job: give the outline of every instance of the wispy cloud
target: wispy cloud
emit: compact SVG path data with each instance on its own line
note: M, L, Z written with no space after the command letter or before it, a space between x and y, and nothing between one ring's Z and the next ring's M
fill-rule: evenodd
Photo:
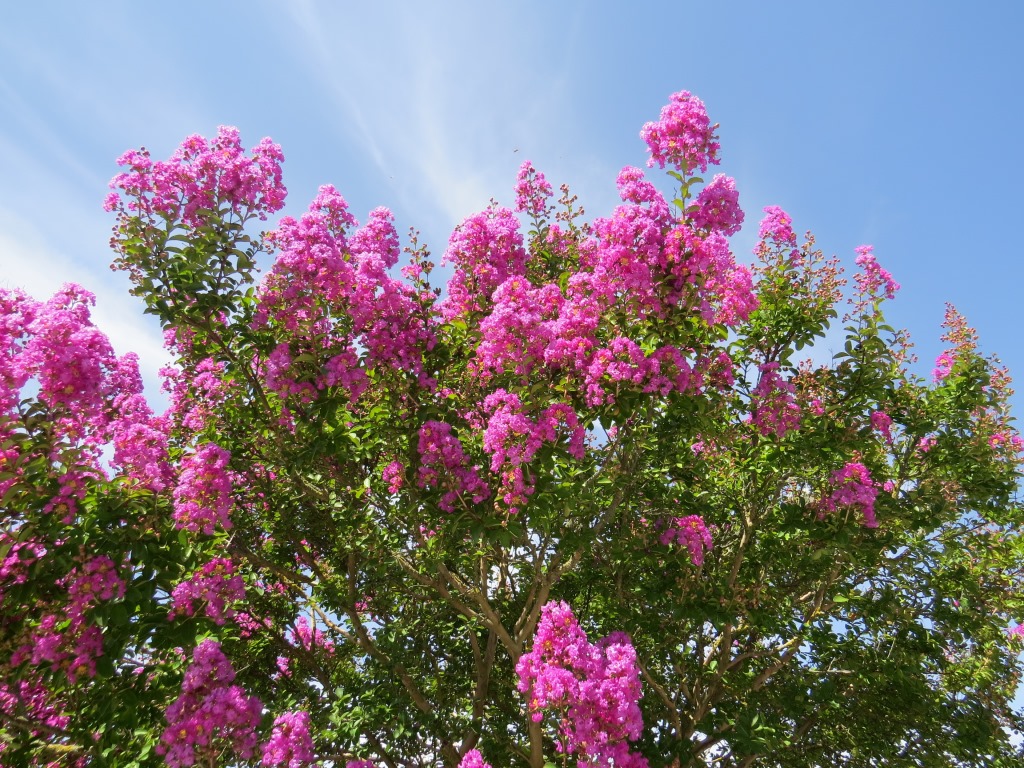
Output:
M517 166L525 159L551 158L545 169L558 180L558 169L550 167L559 155L557 144L577 132L565 58L571 54L571 29L555 46L543 28L509 10L480 12L470 6L460 7L460 13L446 12L432 6L363 9L358 19L330 4L304 0L289 5L295 32L291 45L320 87L335 103L344 140L358 142L383 176L388 178L400 204L405 210L422 211L448 228L498 195L508 201ZM535 64L546 57L543 78L539 78Z

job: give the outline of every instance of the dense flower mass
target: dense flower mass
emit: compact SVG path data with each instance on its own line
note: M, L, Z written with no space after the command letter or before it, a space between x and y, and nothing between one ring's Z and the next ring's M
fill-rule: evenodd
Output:
M166 714L167 725L157 748L171 768L186 768L190 766L207 764L208 760L224 754L225 750L243 760L254 757L259 741L257 727L261 719L263 705L257 698L247 696L239 686L232 685L236 673L216 641L207 638L194 649L192 663L187 669L179 697L168 707Z
M311 764L315 757L313 740L310 734L310 720L308 712L300 711L284 713L275 719L270 738L263 748L261 764L265 766L281 766L285 768L302 768Z
M146 149L128 151L118 159L118 164L127 169L113 178L109 185L116 191L107 196L105 210L145 216L158 215L169 220L178 220L190 227L200 227L210 220L220 206L226 204L232 212L243 217L252 214L262 219L283 207L286 191L281 182L283 155L279 146L265 137L245 156L237 128L222 125L213 141L198 135L189 136L167 161L152 161ZM127 204L122 202L121 193L128 198Z
M783 378L779 372L780 365L776 362L759 365L760 377L751 397L751 413L749 419L760 433L765 436L773 434L780 438L784 437L787 432L798 429L800 424L801 409L796 400L795 388L792 383Z
M590 644L569 606L563 602L553 602L543 607L531 650L522 656L516 666L520 691L527 697L528 709L535 722L541 722L546 710L559 716L560 750L577 756L581 768L617 767L646 768L648 760L629 749L629 742L639 739L643 725L638 701L641 696L640 677L635 651L628 636L620 632L614 633L594 644Z
M173 618L180 616L191 616L195 614L198 606L214 623L221 625L236 612L232 605L245 599L244 581L230 558L215 558L175 587L172 594L172 608L169 616Z
M230 513L232 506L232 483L228 467L230 456L229 452L213 443L207 443L184 459L177 486L174 491L174 518L178 528L211 536L218 526L224 530L231 529Z
M727 235L732 235L739 231L744 219L744 214L739 205L738 192L735 185L735 180L722 174L716 174L712 181L702 189L696 200L697 209L693 216L694 225L699 229L715 230Z
M648 165L653 167L656 162L662 169L668 164L685 173L692 172L696 167L705 172L709 164L719 164L718 153L720 146L714 132L717 127L711 124L702 101L687 91L681 91L672 95L668 104L662 108L659 122L646 123L641 132L641 137L647 144L651 154Z
M792 226L792 219L780 206L766 206L764 210L765 216L760 223L758 237L762 240L770 239L781 245L796 246L797 238Z
M489 494L489 490L476 467L469 466L468 458L458 437L452 434L452 425L436 421L427 421L420 430L418 445L421 461L418 476L418 485L422 488L439 488L445 491L438 505L445 512L453 512L457 503L481 503Z

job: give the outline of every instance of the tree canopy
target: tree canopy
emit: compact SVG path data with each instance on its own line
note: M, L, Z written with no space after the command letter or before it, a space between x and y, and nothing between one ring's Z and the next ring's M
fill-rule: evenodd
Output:
M1008 372L979 352L975 331L949 306L942 353L929 378L918 373L906 332L887 325L882 309L900 287L867 245L858 249L851 281L779 207L766 208L752 266L736 260L728 242L745 220L733 178L698 176L720 161L718 136L701 100L680 91L640 133L669 194L632 166L617 176L622 205L588 221L573 194L524 163L511 209L494 203L455 228L443 256L451 276L443 292L431 282L436 267L414 231L403 244L387 208L373 209L360 227L338 190L325 185L304 213L259 230L285 206L281 149L267 138L246 152L235 128L188 138L170 159L155 162L145 149L125 153L104 207L116 216L111 246L147 311L159 318L176 364L162 372L171 407L158 416L145 399L135 355L118 356L90 319L91 293L71 284L46 301L0 289L0 763L8 766L527 766L986 766L1019 764L1022 714L1012 703L1021 680L1023 512L1017 499L1022 443L1011 423ZM258 279L257 262L269 254L274 264Z

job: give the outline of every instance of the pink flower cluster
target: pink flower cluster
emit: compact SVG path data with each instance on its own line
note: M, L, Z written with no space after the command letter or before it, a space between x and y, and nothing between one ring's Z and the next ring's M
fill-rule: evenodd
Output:
M861 462L850 462L830 476L830 493L818 502L820 516L840 509L847 508L858 510L862 515L864 527L871 528L878 527L875 511L875 503L878 493L878 485L872 478L869 471Z
M935 365L933 371L933 380L937 383L943 382L951 373L955 360L953 356L948 352L944 352L937 357L935 361Z
M486 210L469 217L459 225L452 234L442 262L454 265L454 272L447 285L448 295L440 307L442 316L448 320L489 309L491 293L510 277L525 275L527 256L519 229L519 221L512 210L502 207L492 206Z
M44 556L47 551L45 546L36 539L30 538L19 541L17 537L6 532L0 532L0 549L7 550L0 564L0 604L2 604L5 592L13 586L28 582L30 566Z
M516 202L515 211L524 212L536 219L544 217L548 210L547 200L552 196L553 192L551 185L547 181L543 173L536 171L530 161L525 161L520 168L515 186Z
M792 226L792 219L780 206L768 206L763 209L766 215L761 221L758 236L760 240L774 240L778 245L795 247L797 243L797 238Z
M874 410L870 416L870 422L873 430L881 434L888 443L892 443L893 438L892 433L892 428L893 420L884 410Z
M483 436L483 448L491 457L490 470L501 477L501 499L511 514L516 514L533 492L533 484L524 474L524 469L545 442L554 443L563 429L568 432L568 451L571 456L581 460L584 452L584 431L574 410L566 404L555 404L545 409L535 421L526 414L518 396L503 389L499 389L486 397L483 403L483 412L490 414Z
M66 469L57 479L61 489L46 505L45 511L57 513L67 524L73 520L89 479L106 473L102 463L104 446L111 446L110 467L150 489L161 490L171 481L166 430L161 420L154 417L142 394L142 381L134 353L117 359L106 336L92 325L90 308L96 301L91 293L73 284L66 284L49 300L40 303L17 291L0 290L0 423L13 412L27 385L34 384L34 397L52 411L53 437L64 447L74 448L78 467ZM17 463L17 448L0 449L0 465ZM0 482L0 495L17 481L17 476Z
M418 449L421 461L417 483L420 488L439 488L445 491L438 505L445 512L453 512L457 502L478 504L488 497L490 492L486 484L479 474L478 467L470 467L461 442L452 432L452 425L432 420L424 423L419 432Z
M160 373L163 378L162 389L170 395L170 406L166 415L175 425L178 431L186 435L194 435L200 433L218 410L225 402L229 393L229 387L224 378L224 364L206 357L188 371L170 367L163 368Z
M105 210L149 217L157 216L179 221L189 227L198 228L208 221L208 211L216 211L225 205L242 220L254 215L264 220L284 205L286 190L282 183L281 163L284 159L280 147L267 138L262 139L246 157L237 128L222 125L212 142L199 135L189 136L168 160L153 162L147 149L131 150L118 159L118 164L127 169L113 178L109 186L129 198L126 205L122 203L118 192L109 193L104 204Z
M895 281L890 273L879 265L873 253L873 247L869 245L862 245L855 249L857 256L854 262L863 269L854 276L859 293L866 298L885 297L891 300L900 289L900 284Z
M713 542L711 534L703 519L697 515L691 515L672 519L668 528L661 533L660 540L661 544L666 546L676 544L686 548L694 565L699 567L703 564L706 552L713 549Z
M311 652L318 649L329 655L334 653L335 647L331 639L327 637L323 631L310 623L305 616L300 616L296 619L294 629L289 632L289 641L294 645Z
M348 238L345 232L357 224L342 196L330 185L321 187L308 212L298 220L285 216L276 231L269 233L266 240L281 252L260 286L254 328L276 327L279 345L260 367L269 388L283 397L296 397L301 401L311 401L324 388L342 388L355 401L368 386L367 368L384 368L417 376L423 386L431 383L423 370L422 353L436 343L434 333L420 306L421 298L414 288L390 276L387 271L397 263L399 248L392 215L385 207L372 210L368 223Z
M718 125L711 125L703 101L686 91L681 91L671 95L668 104L662 108L659 121L646 123L639 134L648 146L651 156L648 164L651 168L656 163L663 169L667 164L684 173L689 173L699 167L702 172L707 170L708 164L719 164L718 152L720 145L714 132Z
M619 631L591 645L568 605L560 601L546 604L543 608L531 650L520 657L515 669L519 678L518 688L527 698L529 712L534 722L541 722L546 710L559 716L560 751L577 755L581 768L615 767L646 768L647 759L629 750L629 742L640 738L643 724L638 702L641 696L640 677L635 651L628 636Z
M382 472L382 479L387 484L389 493L393 494L397 494L403 485L405 469L402 463L397 461L393 461L386 466Z
M275 719L270 738L264 746L262 752L262 766L282 766L286 768L301 768L312 764L315 759L314 746L310 731L310 718L308 712L300 711L283 713Z
M734 179L721 174L716 174L712 181L703 188L696 199L697 210L693 215L692 221L695 228L719 232L728 236L738 232L744 220L744 214L739 205L738 194Z
M197 604L203 607L203 612L218 625L222 625L236 613L231 604L245 599L244 582L230 558L217 558L206 563L186 580L176 585L172 593L172 607L168 618L173 619L182 615L191 617L195 614Z
M183 768L212 759L225 759L224 750L229 748L238 759L247 760L254 756L258 743L257 728L262 718L262 704L257 698L246 695L240 686L234 685L235 671L216 641L208 639L198 645L193 652L193 661L186 672L179 697L168 708L166 714L167 726L156 749L171 768Z
M459 764L459 768L492 768L489 764L485 762L479 750L473 749L466 752Z
M50 692L44 685L32 681L23 680L10 684L0 681L0 720L8 721L24 720L39 727L31 731L31 735L38 738L46 736L54 729L60 730L66 728L72 718L63 712L64 708L55 703ZM0 754L0 762L4 761Z
M780 365L776 361L759 365L760 379L751 396L751 413L749 419L763 436L773 435L783 438L787 432L798 430L800 423L801 408L796 400L795 388L791 382L783 378L779 372Z
M232 481L228 466L231 453L213 443L206 443L193 453L183 458L177 486L173 493L173 516L177 528L212 536L218 524L224 531L231 528L230 514L232 507Z
M709 324L731 326L743 321L757 308L758 302L753 286L752 275L747 267L736 264L724 233L713 231L703 238L685 225L680 225L667 234L663 258L670 280L671 291L668 296L669 302L684 309L694 309Z
M118 573L116 564L107 556L98 556L86 560L81 567L75 568L58 583L67 590L69 602L63 615L45 614L31 635L31 642L18 648L12 656L11 663L17 665L28 659L33 666L47 663L66 672L69 681L73 684L84 677L94 677L96 673L96 659L103 655L102 631L88 620L88 612L100 602L123 598L126 587Z

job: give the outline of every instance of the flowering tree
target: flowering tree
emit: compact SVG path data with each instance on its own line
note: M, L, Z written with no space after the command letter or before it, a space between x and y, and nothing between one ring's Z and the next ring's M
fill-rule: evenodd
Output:
M666 197L637 167L619 173L620 207L588 223L567 188L557 200L543 174L524 164L513 210L495 204L462 222L443 256L453 272L444 293L432 287L429 255L413 234L403 250L389 210L376 208L360 227L337 190L324 186L305 213L257 231L284 203L280 149L266 139L246 154L234 129L188 140L165 162L141 150L125 154L105 207L117 216L111 245L148 311L160 319L177 364L163 373L171 408L159 416L146 403L135 357L118 357L90 319L91 294L75 285L44 301L0 290L0 761L4 765L484 766L654 766L1017 765L1021 714L1010 705L1020 681L1022 511L1015 499L1022 445L1008 415L1009 376L978 353L975 334L951 307L932 379L915 375L906 333L886 326L881 307L900 287L864 246L845 300L842 271L776 207L766 209L752 268L736 262L728 241L744 221L733 179L697 177L720 160L717 136L700 100L682 91L641 131L653 165L667 169L674 193ZM275 261L256 286L256 261L264 252ZM825 336L842 312L842 340Z

